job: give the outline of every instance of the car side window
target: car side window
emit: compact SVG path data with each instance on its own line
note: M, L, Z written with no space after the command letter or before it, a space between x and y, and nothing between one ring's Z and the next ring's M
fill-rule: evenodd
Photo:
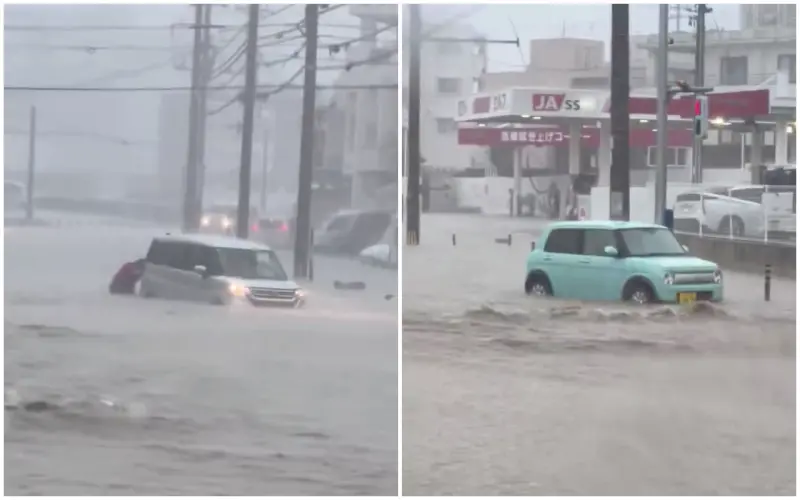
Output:
M191 245L185 243L175 242L166 243L167 253L167 260L166 265L175 269L186 270L192 270L193 268L191 252Z
M550 253L573 254L581 254L581 230L577 229L553 229L550 233L545 244L544 251Z
M197 265L204 265L209 275L214 276L219 276L223 274L223 271L219 255L216 249L208 246L204 245L197 247L198 255Z
M584 233L583 238L582 252L584 255L599 256L607 256L605 252L605 247L609 246L617 248L616 238L613 231L601 229L587 229Z
M166 253L164 247L164 243L158 240L153 240L147 254L146 259L149 262L156 265L166 265Z

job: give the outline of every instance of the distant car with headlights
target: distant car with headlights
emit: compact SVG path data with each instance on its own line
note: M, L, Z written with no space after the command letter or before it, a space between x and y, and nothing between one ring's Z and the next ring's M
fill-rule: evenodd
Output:
M527 258L524 290L528 295L549 296L582 300L614 301L621 300L640 304L653 303L692 303L696 301L721 301L723 297L723 283L721 270L715 263L692 256L667 228L659 225L634 222L589 220L556 222L549 225Z
M196 234L155 237L152 242L145 261L139 289L140 296L200 302L223 305L242 303L257 306L276 306L299 307L305 303L305 293L295 282L289 279L278 257L270 247L251 241L222 236Z
M200 231L204 233L210 233L228 235L235 235L237 231L236 229L238 216L238 206L234 204L215 204L204 210L200 222ZM249 217L250 233L258 232L260 228L258 211L255 207L251 207Z

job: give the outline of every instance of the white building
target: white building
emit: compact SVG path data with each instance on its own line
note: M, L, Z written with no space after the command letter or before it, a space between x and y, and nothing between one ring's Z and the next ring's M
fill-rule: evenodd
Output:
M473 148L458 146L455 119L459 97L479 90L480 80L487 67L486 45L481 34L470 25L462 24L449 24L441 26L423 26L422 31L430 40L423 41L421 51L420 114L421 152L425 166L433 169L456 171L472 167ZM404 50L404 79L403 98L404 122L407 121L408 81L408 50Z
M340 163L342 172L351 177L351 207L356 208L396 208L396 196L386 196L386 193L396 193L397 185L398 126L397 61L397 32L398 10L396 5L355 5L350 7L350 14L361 19L363 39L346 47L346 63L353 64L352 68L342 70L334 85L374 87L335 90L327 106L326 147L325 157L334 163ZM377 32L382 32L375 36L368 36Z

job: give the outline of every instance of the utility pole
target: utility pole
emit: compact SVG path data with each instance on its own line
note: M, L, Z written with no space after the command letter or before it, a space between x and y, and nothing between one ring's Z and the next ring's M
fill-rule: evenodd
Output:
M669 36L669 16L667 4L660 4L659 9L659 21L657 63L656 71L657 83L657 166L655 184L655 206L654 223L663 224L663 219L666 206L667 165L666 159L668 130L667 109L669 100L668 93L668 58Z
M183 232L197 231L197 222L193 216L198 180L199 123L200 103L200 88L202 83L203 45L203 33L201 27L203 21L204 5L198 4L195 8L194 40L192 62L190 107L189 112L189 131L187 161L184 186L183 215Z
M213 4L208 4L204 6L202 34L201 65L198 110L198 115L197 170L197 175L192 215L193 230L197 230L202 213L206 169L205 160L205 150L207 126L207 88L210 82L213 65L211 37L211 13Z
M705 37L706 33L705 20L705 15L712 11L704 4L697 4L696 21L695 25L696 29L695 70L695 87L700 88L704 87L705 57ZM693 145L692 178L692 183L698 184L702 182L703 178L702 171L702 153L703 139L695 137Z
M610 170L610 219L615 220L628 220L630 213L630 165L629 148L630 126L629 99L630 95L629 62L630 43L629 38L629 4L612 4L611 30L611 105L610 114L612 138L612 162Z
M270 128L270 115L267 109L266 101L262 107L263 134L262 141L262 167L260 193L260 210L262 214L266 213L267 205L267 186L268 188L267 178L269 167L269 150Z
M411 245L418 245L420 240L420 165L421 161L420 140L420 104L421 52L421 4L409 4L409 51L408 123L406 143L408 148L407 155L408 166L406 204L406 244Z
M314 4L305 4L305 26L306 44L304 74L302 116L302 129L297 201L297 208L294 253L294 278L309 278L309 261L313 249L309 249L311 242L311 186L313 174L314 139L317 58L319 5Z
M247 36L245 86L242 97L244 111L242 131L241 162L239 180L238 207L236 230L237 237L243 239L248 238L249 224L251 181L251 169L255 103L256 99L258 36L259 4L250 4L249 9L248 29Z
M36 106L31 106L30 112L29 135L29 153L28 160L27 183L27 195L26 218L29 222L33 220L34 210L35 175L35 163L36 141L37 132L36 127Z

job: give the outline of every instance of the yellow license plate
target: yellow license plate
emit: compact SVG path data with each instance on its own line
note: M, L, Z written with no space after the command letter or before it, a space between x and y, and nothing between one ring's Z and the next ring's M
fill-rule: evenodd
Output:
M678 293L678 304L689 304L693 303L697 301L697 294L694 292L688 292L684 293Z

